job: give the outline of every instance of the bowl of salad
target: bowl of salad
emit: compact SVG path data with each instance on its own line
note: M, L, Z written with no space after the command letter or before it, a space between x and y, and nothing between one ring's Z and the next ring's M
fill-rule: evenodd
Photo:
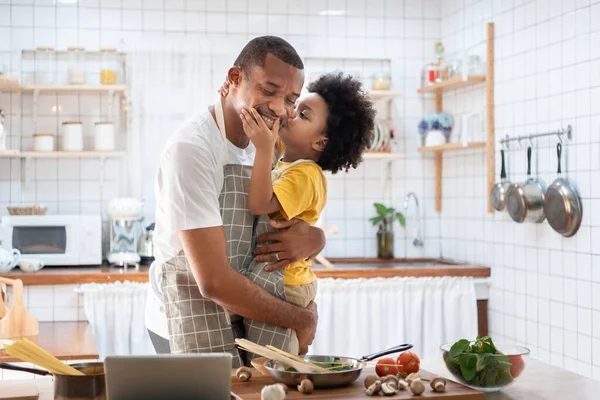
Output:
M530 353L529 349L517 345L496 346L490 337L478 337L474 342L463 338L455 343L448 343L441 346L443 360L448 370L455 378L457 382L477 390L485 392L493 392L498 391L512 384L521 376Z

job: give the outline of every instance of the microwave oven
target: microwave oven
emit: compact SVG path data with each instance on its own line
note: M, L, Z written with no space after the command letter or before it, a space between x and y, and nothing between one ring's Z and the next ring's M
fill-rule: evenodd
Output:
M1 247L5 249L19 249L22 258L34 258L42 260L46 266L91 265L98 265L102 263L102 224L100 215L50 215L46 216L3 216L0 223L0 233Z

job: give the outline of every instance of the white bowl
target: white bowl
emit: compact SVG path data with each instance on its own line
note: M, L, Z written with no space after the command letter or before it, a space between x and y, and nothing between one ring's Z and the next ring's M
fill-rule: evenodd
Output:
M37 272L42 269L44 266L44 262L38 259L21 259L19 262L19 268L24 272L33 273Z

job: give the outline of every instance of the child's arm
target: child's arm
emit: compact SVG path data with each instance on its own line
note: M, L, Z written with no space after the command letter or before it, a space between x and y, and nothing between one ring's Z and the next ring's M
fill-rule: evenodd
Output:
M279 119L276 119L272 131L268 128L263 120L255 109L251 109L250 112L243 110L241 116L244 130L256 148L256 155L250 183L248 202L249 210L256 215L270 214L281 210L281 206L277 198L273 192L273 187L271 177L271 173L274 149L278 137L279 123Z

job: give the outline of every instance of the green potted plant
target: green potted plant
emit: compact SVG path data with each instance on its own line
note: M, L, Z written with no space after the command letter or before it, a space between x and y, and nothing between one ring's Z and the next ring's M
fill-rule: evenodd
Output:
M394 259L394 239L393 224L396 219L402 227L405 228L406 224L405 218L403 214L390 207L389 208L379 203L374 203L377 215L368 220L375 226L379 225L379 229L377 233L377 238L378 258L383 259Z

